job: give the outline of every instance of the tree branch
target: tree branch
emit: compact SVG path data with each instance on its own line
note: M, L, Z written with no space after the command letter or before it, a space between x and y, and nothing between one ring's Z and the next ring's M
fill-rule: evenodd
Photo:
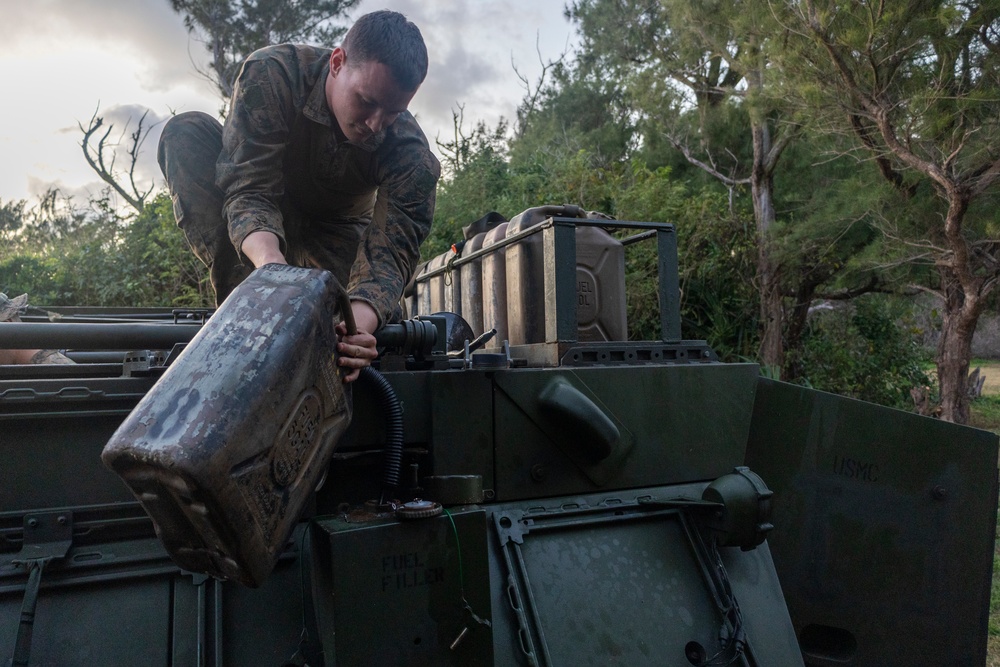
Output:
M79 122L78 126L84 136L81 145L85 159L92 170L134 209L139 213L143 211L147 199L154 189L153 183L144 191L140 191L135 182L135 171L142 145L154 125L143 128L148 109L138 121L137 129L130 135L130 141L127 153L130 159L127 177L130 190L123 186L115 169L116 155L114 149L119 143L109 144L107 139L115 126L109 125L97 141L96 147L91 145L95 136L104 125L104 121L96 109L86 128ZM127 129L127 122L123 135Z
M667 138L676 149L680 150L687 160L692 164L698 167L721 182L730 187L735 187L741 185L747 185L751 182L749 177L740 179L727 176L711 166L694 157L687 146L668 134Z

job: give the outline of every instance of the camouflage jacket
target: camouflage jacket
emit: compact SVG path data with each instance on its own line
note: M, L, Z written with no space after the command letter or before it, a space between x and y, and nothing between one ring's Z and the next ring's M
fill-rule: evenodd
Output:
M216 182L226 197L223 210L231 239L244 262L248 261L240 251L244 237L254 230L275 232L285 253L286 235L283 225L282 200L287 197L304 217L330 223L340 221L366 224L354 259L347 288L352 298L371 303L383 323L392 311L419 258L419 246L430 231L440 167L414 117L408 112L401 113L394 123L361 145L346 142L324 96L329 67L330 49L284 44L258 50L245 61L235 86L230 113L224 125L222 150L216 166Z

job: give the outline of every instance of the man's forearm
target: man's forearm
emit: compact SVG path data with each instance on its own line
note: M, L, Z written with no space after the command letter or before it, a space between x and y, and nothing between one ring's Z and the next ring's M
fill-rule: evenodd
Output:
M288 264L280 249L280 242L278 236L271 232L265 231L256 231L249 234L244 238L241 248L242 252L253 264L257 268L269 263Z

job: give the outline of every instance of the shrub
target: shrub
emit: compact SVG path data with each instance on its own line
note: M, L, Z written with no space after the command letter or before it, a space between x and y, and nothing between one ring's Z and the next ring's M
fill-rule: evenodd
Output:
M820 311L812 315L803 343L801 364L805 371L804 382L815 388L891 407L913 409L910 388L929 385L931 381L922 368L923 362L920 349L911 330L900 323L908 315L901 306L876 294L857 299L852 305Z

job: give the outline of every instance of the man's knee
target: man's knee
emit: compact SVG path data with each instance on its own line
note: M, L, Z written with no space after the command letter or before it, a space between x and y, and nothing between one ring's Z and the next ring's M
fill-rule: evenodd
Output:
M203 112L191 111L172 116L164 125L158 144L157 153L157 160L161 170L169 185L182 165L187 164L210 162L214 181L214 166L222 147L222 125L217 119Z

